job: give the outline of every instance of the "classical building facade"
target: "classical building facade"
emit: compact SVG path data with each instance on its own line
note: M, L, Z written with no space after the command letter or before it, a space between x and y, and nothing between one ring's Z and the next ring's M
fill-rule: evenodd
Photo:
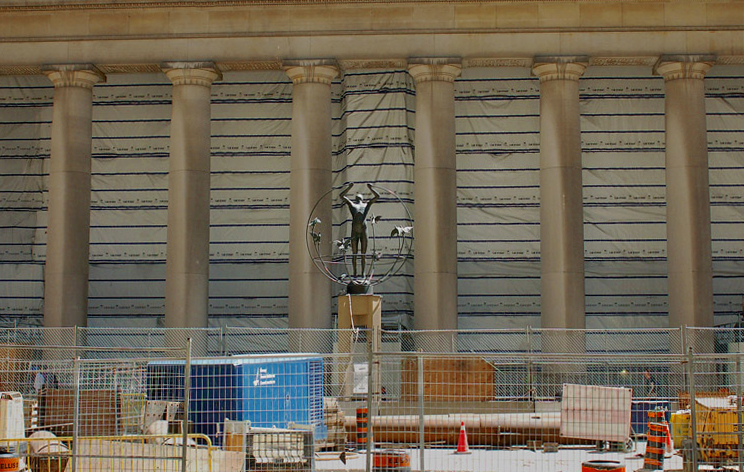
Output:
M132 0L127 2L0 0L0 75L2 222L4 321L62 326L85 325L200 327L213 323L321 328L333 326L333 287L313 266L306 249L307 215L329 190L350 182L377 182L397 191L415 212L415 260L381 292L386 297L386 323L424 329L541 327L706 326L728 321L740 307L744 277L744 1L689 0L517 1L204 1ZM326 198L322 211L328 233L345 230L345 215Z

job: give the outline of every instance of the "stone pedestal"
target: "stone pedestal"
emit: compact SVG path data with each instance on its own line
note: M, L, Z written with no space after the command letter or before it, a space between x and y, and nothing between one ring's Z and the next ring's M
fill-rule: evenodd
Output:
M373 349L378 350L380 343L381 315L381 297L377 295L343 295L338 297L338 329L344 331L344 335L348 334L351 329L363 329L374 330L374 334L371 340ZM350 337L343 337L339 334L338 348L339 352L351 352L350 347Z
M43 71L55 86L51 136L51 152L49 176L49 188L47 252L45 270L44 327L87 326L90 225L92 116L92 89L95 84L105 80L104 75L91 64L75 65L52 65L43 67Z
M342 356L339 361L338 373L343 375L343 379L339 379L341 385L340 394L349 397L353 395L354 379L354 364L368 362L367 348L378 353L381 343L381 297L376 295L344 295L338 297L338 339L337 350ZM369 391L375 393L379 393L378 389L381 384L379 365L374 365L374 373L373 384ZM359 345L357 341L358 330L363 330L366 335L366 345L363 351L356 349Z

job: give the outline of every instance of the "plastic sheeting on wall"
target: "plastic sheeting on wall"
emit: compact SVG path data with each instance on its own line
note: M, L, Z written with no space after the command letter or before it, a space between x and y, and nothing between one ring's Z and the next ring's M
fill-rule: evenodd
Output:
M465 69L455 84L458 180L458 225L459 319L461 328L509 328L539 325L540 301L539 158L539 82L525 69ZM667 325L663 80L643 68L590 68L580 82L583 170L587 326L593 328ZM210 270L210 322L214 325L286 327L292 82L281 71L269 72L229 73L212 88L212 168ZM157 326L164 310L168 156L171 85L163 75L112 75L94 88L89 325ZM53 89L45 77L3 78L0 91L0 292L0 322L39 323L43 307L43 263L45 259L47 179ZM370 181L395 191L414 213L413 164L414 160L415 86L406 71L347 71L332 85L334 198L345 182L359 183L354 192L367 190L363 185ZM741 308L744 270L744 68L715 67L706 79L716 322L726 322ZM409 263L400 274L375 289L384 297L385 325L413 326L413 265ZM335 201L334 220L335 238L348 232L348 213ZM394 202L378 202L374 211L395 221L405 217Z

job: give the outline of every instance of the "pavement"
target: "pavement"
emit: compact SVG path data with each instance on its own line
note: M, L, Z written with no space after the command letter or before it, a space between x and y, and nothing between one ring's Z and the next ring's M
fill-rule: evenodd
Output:
M645 449L645 442L638 442L634 451L626 453L620 452L599 451L585 446L579 447L563 446L556 452L546 452L522 448L504 449L494 449L470 448L470 454L455 454L455 448L426 448L424 456L424 469L428 472L501 472L524 471L547 472L582 472L582 464L589 461L615 461L624 467L625 472L633 472L643 468L643 453ZM316 458L316 470L332 472L361 472L366 470L366 450L356 453L348 453L345 465L338 457L338 453L324 453ZM682 456L676 454L666 454L664 464L664 470L680 470L683 466ZM405 451L409 454L412 471L420 471L420 450L416 449L395 449Z

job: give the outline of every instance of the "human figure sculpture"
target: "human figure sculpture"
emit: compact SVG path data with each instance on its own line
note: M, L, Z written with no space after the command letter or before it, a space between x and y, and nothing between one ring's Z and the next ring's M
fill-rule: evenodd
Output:
M357 194L353 200L345 196L352 189L353 183L349 183L339 195L348 207L352 217L352 223L350 240L352 252L352 260L353 276L357 277L357 256L361 245L361 264L362 274L365 274L365 257L368 242L366 221L371 205L378 200L379 195L374 189L371 184L366 184L374 197L365 203L362 194Z

